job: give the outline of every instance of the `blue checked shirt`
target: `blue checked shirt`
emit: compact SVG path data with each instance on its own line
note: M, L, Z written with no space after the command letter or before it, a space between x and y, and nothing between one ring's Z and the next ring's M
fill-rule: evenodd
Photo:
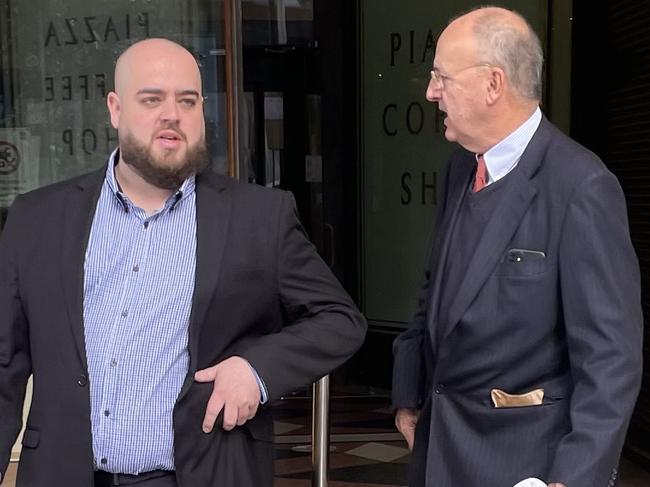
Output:
M136 474L158 469L174 470L172 411L188 370L188 333L196 265L196 198L194 177L189 178L158 212L148 216L121 192L114 176L114 162L118 158L115 151L110 159L93 222L85 258L84 297L84 316L85 338L90 378L91 416L94 461L97 469L118 473ZM265 385L255 370L251 368L260 388L263 404L268 400Z
M172 411L188 370L189 356L187 348L189 320L194 284L196 260L196 230L195 179L190 177L168 201L161 210L149 216L121 193L114 176L114 163L110 162L92 225L85 261L84 294L84 319L86 348L90 375L91 415L94 460L97 469L118 473L136 474L157 469L174 470ZM110 161L116 160L115 152Z

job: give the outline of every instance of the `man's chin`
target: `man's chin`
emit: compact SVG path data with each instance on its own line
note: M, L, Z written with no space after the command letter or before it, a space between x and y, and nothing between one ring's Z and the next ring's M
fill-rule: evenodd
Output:
M153 161L155 161L156 165L162 168L181 168L184 164L187 156L186 151L182 150L178 149L170 150L152 151Z
M444 134L445 139L450 142L454 142L457 140L456 135L453 130L450 130L449 127L446 127Z

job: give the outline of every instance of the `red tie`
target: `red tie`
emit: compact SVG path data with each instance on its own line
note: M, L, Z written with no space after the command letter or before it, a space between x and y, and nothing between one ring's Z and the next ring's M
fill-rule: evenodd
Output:
M477 192L483 189L487 184L487 173L486 164L483 155L479 154L477 157L478 162L474 184L473 189L474 192Z

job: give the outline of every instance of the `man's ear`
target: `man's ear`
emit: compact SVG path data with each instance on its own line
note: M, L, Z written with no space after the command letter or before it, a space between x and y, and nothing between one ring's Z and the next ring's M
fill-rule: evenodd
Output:
M121 112L121 104L120 100L118 96L115 92L111 91L107 97L107 105L110 115L111 123L114 129L118 129L120 116Z
M490 71L488 80L487 101L488 105L493 105L503 94L506 84L505 73L502 68L498 67L490 67Z

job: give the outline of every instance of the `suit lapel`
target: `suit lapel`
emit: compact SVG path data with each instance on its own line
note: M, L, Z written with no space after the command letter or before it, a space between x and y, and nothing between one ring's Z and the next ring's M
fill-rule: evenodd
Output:
M442 339L450 334L474 299L487 279L492 273L514 235L536 194L537 190L531 179L540 167L550 134L550 124L543 118L538 129L521 158L517 168L509 175L510 179L503 188L504 194L498 208L491 216L474 254L468 266L458 292L451 303L445 332L441 335Z
M457 182L450 183L449 191L451 191L448 204L450 210L444 213L443 219L438 228L438 234L435 238L440 239L436 250L437 254L432 260L435 266L431 271L432 277L431 294L429 298L429 316L428 325L431 330L435 329L442 286L442 282L454 226L460 212L465 193L473 173L475 164L472 158L466 158L450 164L459 164ZM434 332L429 334L432 341L436 341L438 334ZM432 343L434 350L436 349L436 343ZM450 166L449 171L455 169Z
M190 376L196 371L201 327L205 321L209 303L216 289L223 255L227 238L231 212L231 197L223 181L207 175L201 175L197 177L196 193L196 215L197 223L196 236L197 240L196 257L195 285L190 318L189 334Z
M67 197L64 209L60 269L60 273L69 322L80 361L87 371L83 314L83 296L85 255L97 202L100 194L106 168L91 174L80 180L72 187Z

